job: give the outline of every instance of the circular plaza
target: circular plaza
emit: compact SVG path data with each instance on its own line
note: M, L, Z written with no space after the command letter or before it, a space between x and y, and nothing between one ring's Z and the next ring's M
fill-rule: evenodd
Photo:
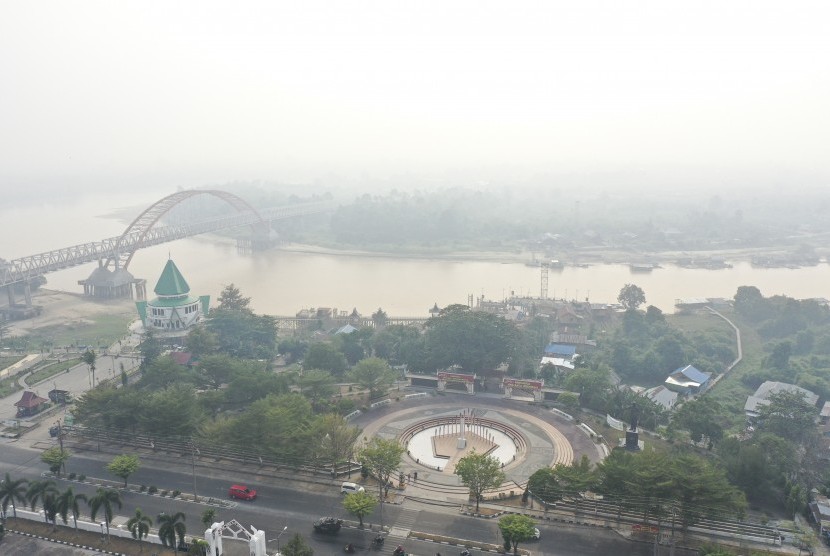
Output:
M605 452L601 444L576 423L545 407L524 402L493 397L452 394L408 399L366 413L354 421L363 428L364 438L377 437L396 440L406 449L401 468L409 483L406 489L434 491L427 496L456 499L467 492L454 472L456 463L469 453L487 454L500 462L507 479L500 490L515 494L518 489L523 489L529 477L538 469L559 464L569 465L585 456L593 463L603 460Z

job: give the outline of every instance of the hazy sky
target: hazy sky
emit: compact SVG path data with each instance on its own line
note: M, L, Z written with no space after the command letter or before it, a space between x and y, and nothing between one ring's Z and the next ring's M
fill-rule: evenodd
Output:
M777 182L790 188L827 183L830 167L830 3L787 1L592 2L350 1L315 2L117 1L7 1L0 3L0 182L2 189L46 183L149 185L168 189L237 180L305 181L337 176L354 180L395 174L476 176L484 179L539 174L627 175L670 184L743 187Z

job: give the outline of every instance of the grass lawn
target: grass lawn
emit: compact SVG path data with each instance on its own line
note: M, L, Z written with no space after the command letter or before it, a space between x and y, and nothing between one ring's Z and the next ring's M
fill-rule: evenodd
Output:
M8 396L13 393L22 390L22 387L18 385L16 376L11 377L0 380L0 398Z
M65 372L65 371L70 368L82 362L80 358L75 358L61 362L55 361L44 366L27 377L25 379L26 384L31 386L58 374Z
M754 389L747 386L741 380L758 369L765 354L761 339L752 327L746 323L741 322L740 318L733 313L723 314L735 323L741 331L743 354L743 360L711 390L705 395L719 402L727 412L729 421L725 424L726 434L737 433L743 431L746 419L744 411L744 406L747 397L753 393Z

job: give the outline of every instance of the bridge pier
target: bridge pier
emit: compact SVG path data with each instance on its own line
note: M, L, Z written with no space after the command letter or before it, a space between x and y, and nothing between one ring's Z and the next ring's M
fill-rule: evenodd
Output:
M78 284L83 286L84 290L84 295L92 297L109 299L116 298L134 298L133 288L133 284L136 284L136 289L139 289L138 283L143 283L144 279L136 279L125 268L119 268L114 271L110 271L105 265L104 260L98 260L98 266L86 280L79 280Z
M23 290L24 304L17 304L14 290L16 284L10 284L5 287L6 293L8 300L8 307L0 310L0 312L6 319L13 320L17 320L30 318L40 314L42 307L33 305L30 283L28 281L23 284Z

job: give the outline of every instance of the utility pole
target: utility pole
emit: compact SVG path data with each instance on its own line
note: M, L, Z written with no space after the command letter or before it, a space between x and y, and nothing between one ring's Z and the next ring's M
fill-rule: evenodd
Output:
M195 445L192 436L190 440L191 448L191 453L192 473L193 491L194 499L197 503L199 501L196 488L195 460L195 455L197 454L198 450Z

